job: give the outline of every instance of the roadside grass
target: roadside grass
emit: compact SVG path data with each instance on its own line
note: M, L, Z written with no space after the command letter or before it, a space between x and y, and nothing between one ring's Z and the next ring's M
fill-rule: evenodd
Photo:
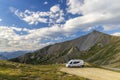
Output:
M43 65L31 65L16 63L15 62L3 61L1 59L0 64L0 80L89 80L87 79L82 77L78 77L73 75L68 74L64 72L59 71L60 69L60 68L64 67L64 64L59 64Z

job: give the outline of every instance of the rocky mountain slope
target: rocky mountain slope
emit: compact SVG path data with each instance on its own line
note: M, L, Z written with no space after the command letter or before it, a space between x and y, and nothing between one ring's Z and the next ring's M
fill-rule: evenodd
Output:
M12 61L24 63L33 64L40 64L57 63L63 63L69 61L71 59L82 59L86 61L100 65L108 65L114 67L120 67L119 62L120 64L120 37L117 37L106 34L101 32L95 31L92 32L88 34L73 40L68 41L60 43L57 43L53 45L50 45L34 52L26 54L22 56L12 59L10 60Z

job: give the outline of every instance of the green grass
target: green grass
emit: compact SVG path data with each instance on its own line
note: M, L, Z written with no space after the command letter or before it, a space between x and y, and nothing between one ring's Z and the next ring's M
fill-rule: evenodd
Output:
M89 54L93 53L95 54L87 59L88 62L96 64L100 66L100 65L104 66L102 65L106 66L109 65L109 67L114 67L118 68L116 67L120 68L119 61L120 63L120 55L119 57L120 53L120 48L119 50L120 46L120 41L116 41L118 42L113 42L103 47L96 49L95 48L98 48L96 47L93 49L95 50L91 50L90 49Z
M59 69L65 65L61 64L57 64L51 65L53 64L49 65L29 65L17 63L6 61L0 61L0 80L89 80L82 77L79 77L65 73L64 72L60 72Z

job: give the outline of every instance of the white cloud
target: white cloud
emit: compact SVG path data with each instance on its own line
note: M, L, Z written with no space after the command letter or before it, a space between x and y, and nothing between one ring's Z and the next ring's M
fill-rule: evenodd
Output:
M53 24L51 25L60 24L62 22L64 22L64 14L63 10L61 10L59 5L55 5L51 7L50 10L51 11L43 12L38 11L36 12L28 10L26 10L23 12L19 11L19 10L12 7L10 7L11 12L12 12L22 20L23 20L29 24L32 25L34 25L32 24L37 25L39 23L49 23L50 25Z
M30 33L26 35L18 35L17 32L16 34L14 30L23 30L20 28L12 27L4 26L0 26L0 45L1 43L0 47L0 51L10 51L25 50L33 50L41 48L52 43L52 42L41 43L42 36L44 39L45 37L43 36L47 35L43 32L45 31L42 32L38 32L42 30L42 29L35 30L23 29L24 30ZM38 33L43 33L43 35L41 34Z
M55 13L59 11L60 9L59 5L55 5L51 7L50 10L51 12Z
M40 11L36 12L31 11L27 10L23 11L25 12L21 12L18 10L16 10L14 11L15 15L16 15L21 19L25 21L26 22L27 22L32 25L33 24L37 25L37 24L41 22L42 23L47 23L47 19L44 17L49 15L49 12L38 12Z
M67 0L67 4L68 8L67 7L67 12L73 14L81 14L81 9L80 8L82 4L83 0Z
M63 22L64 21L64 17L60 17L59 20L58 18L56 22L59 23Z
M120 36L120 32L117 32L110 35L116 36Z
M108 31L115 30L120 28L120 23L119 25L117 24L113 25L111 24L109 25L104 25L103 27L105 31Z
M48 17L50 17L49 21L49 25L54 25L59 24L63 22L65 22L64 14L63 10L60 10L55 13L51 12L50 11L50 16Z
M34 50L39 49L47 45L52 44L56 42L60 42L67 39L67 38L72 37L76 37L71 35L74 35L75 31L75 30L70 28L66 29L65 25L54 25L50 27L45 27L37 29L34 29L30 30L32 29L22 28L18 28L14 26L0 26L0 50L3 51L8 51L23 50ZM21 35L17 34L15 31L25 31L29 34Z
M47 2L46 0L44 3L45 5L49 3Z
M37 29L30 30L30 29L13 27L11 26L12 27L8 26L10 27L6 26L0 26L0 51L10 51L25 50L34 50L39 49L50 44L54 44L52 43L63 41L63 37L65 41L66 38L64 38L69 36L67 35L72 35L73 33L66 31L63 27L59 27L57 24L55 27L55 25L51 27L48 27ZM24 35L20 35L15 32L15 30L18 31L22 31L22 30L27 32L29 34Z
M68 10L67 8L68 13L77 14L83 13L82 14L84 15L82 16L81 16L71 19L67 21L66 22L66 28L82 29L83 27L83 30L86 26L86 28L89 27L93 27L99 25L103 26L103 27L105 31L108 30L116 29L120 28L119 24L120 26L119 20L120 16L119 12L120 14L119 8L120 10L120 4L119 6L120 1L118 0L110 0L112 1L108 0L84 0L83 4L80 3L81 0L68 0Z

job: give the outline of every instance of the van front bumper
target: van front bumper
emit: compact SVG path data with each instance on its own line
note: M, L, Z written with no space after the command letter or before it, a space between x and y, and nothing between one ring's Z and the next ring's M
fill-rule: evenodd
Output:
M67 63L66 66L67 68L70 67Z

